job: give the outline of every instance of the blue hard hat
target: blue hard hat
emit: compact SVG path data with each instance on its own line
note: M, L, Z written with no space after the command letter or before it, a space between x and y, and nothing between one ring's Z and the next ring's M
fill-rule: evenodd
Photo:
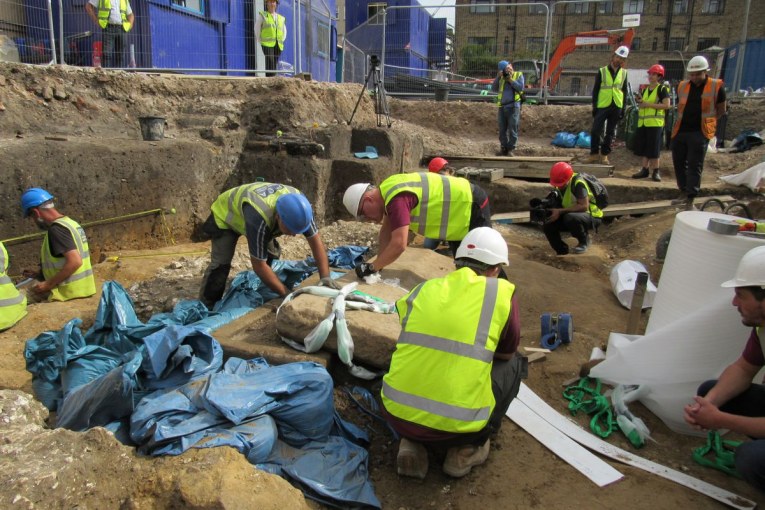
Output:
M29 188L22 194L21 201L21 205L24 217L28 217L30 209L37 207L46 202L53 200L54 198L49 192L41 188Z
M505 69L507 66L508 65L508 61L504 60L498 62L498 68L500 71Z
M289 193L280 196L277 200L276 205L276 211L285 225L292 233L301 234L307 231L311 224L313 217L312 209L310 203L304 195L297 193Z

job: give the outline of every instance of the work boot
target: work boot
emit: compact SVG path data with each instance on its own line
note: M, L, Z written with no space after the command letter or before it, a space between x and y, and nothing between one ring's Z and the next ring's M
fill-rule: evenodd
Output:
M631 176L634 179L640 179L645 178L649 176L649 172L648 168L644 167L641 170L635 173Z
M428 456L426 448L421 444L402 437L400 441L397 457L397 471L398 475L424 479L428 470Z
M585 239L583 240L579 240L579 242L577 246L573 248L572 252L575 254L580 254L586 252L589 246L589 235L585 233Z
M610 165L610 163L607 155L601 155L599 160L600 164L605 165Z
M684 195L681 195L681 196L675 199L671 200L671 205L676 206L680 205L684 205L688 202L688 197Z
M490 441L488 438L485 443L481 446L470 445L458 447L453 447L448 449L445 461L443 465L443 471L450 476L457 478L463 477L471 471L472 467L480 465L484 463L488 457L490 449Z
M689 197L686 199L685 206L685 210L688 211L698 210L694 204L694 197Z
M657 182L661 182L660 170L659 169L655 169L654 171L653 169L652 175L651 177L653 181Z
M600 154L596 153L595 154L591 154L586 158L584 162L590 164L595 164L600 162L600 158L601 158Z
M509 150L506 155L509 157L515 157L515 155L513 151L514 150Z

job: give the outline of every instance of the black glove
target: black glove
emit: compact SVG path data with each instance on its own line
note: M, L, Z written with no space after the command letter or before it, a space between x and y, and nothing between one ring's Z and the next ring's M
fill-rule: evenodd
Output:
M597 108L593 108L592 111L592 117L595 118L597 113Z
M365 277L365 276L369 276L375 273L376 271L372 263L368 263L362 262L355 266L355 272L358 278L361 279Z
M538 198L534 198L530 200L529 205L532 208L538 207L542 205L542 199Z
M622 120L624 118L625 114L625 110L623 108L621 111L620 109L619 120Z

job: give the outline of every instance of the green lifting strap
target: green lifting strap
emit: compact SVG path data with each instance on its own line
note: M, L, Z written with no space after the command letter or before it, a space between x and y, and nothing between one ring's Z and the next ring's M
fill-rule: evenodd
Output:
M723 440L717 431L709 431L707 439L706 445L694 449L692 456L694 461L700 465L713 468L724 472L729 475L741 478L735 467L735 450L741 443L741 441Z
M579 411L583 411L587 414L593 416L590 422L590 428L594 433L603 438L608 437L613 431L617 430L618 426L613 416L613 412L608 398L601 394L601 382L596 378L582 377L577 384L565 388L563 392L563 397L569 401L568 408L572 415L576 415Z

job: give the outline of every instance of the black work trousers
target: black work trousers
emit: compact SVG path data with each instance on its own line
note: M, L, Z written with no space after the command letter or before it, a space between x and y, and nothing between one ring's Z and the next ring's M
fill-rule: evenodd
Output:
M601 223L601 218L595 218L588 212L579 212L575 213L563 213L556 221L544 223L543 228L544 233L551 247L560 255L564 255L569 253L569 247L562 239L561 232L569 232L571 236L577 239L580 245L588 244L588 230L596 230Z
M694 198L699 194L704 161L709 141L699 130L691 132L680 132L672 139L671 146L673 165L678 189L690 198Z
M594 117L591 132L591 144L590 155L598 154L607 155L611 153L612 149L612 144L620 117L622 109L614 105L604 108L598 108Z
M278 61L281 54L281 51L278 44L272 47L261 46L265 57L265 66L267 70L277 70ZM271 77L276 76L277 73L266 73L266 77Z

